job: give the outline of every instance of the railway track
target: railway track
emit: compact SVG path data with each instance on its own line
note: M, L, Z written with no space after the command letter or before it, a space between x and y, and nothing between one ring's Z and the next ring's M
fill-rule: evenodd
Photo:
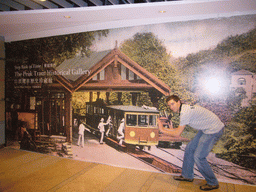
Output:
M149 165L162 172L171 173L181 173L181 167L176 165L161 158L155 155L145 151L138 148L128 148L130 147L124 145L120 146L116 140L109 138L105 138L106 143L111 146L117 149L118 150L123 151L137 159ZM256 184L256 172L253 170L247 169L236 165L231 163L225 164L223 164L219 162L209 161L209 163L211 166L214 172L217 176L218 177L226 178L228 180L237 182L238 181L245 184ZM183 159L176 156L169 150L164 149L162 148L158 148L158 150L162 150L161 151L170 155L170 159L175 158L182 162L184 160ZM199 178L204 179L203 178L199 172L199 171L195 166L195 176ZM92 133L97 136L98 129L93 129L90 127ZM180 149L181 153L184 150Z
M109 137L105 137L105 142L110 146L118 150L123 151L135 158L149 165L162 172L173 173L181 173L181 167L175 165L161 158L147 152L141 149L132 147L130 146L123 145L119 145L117 141ZM92 131L90 132L96 136L98 136L98 130L89 126L90 125L85 125Z
M213 170L213 172L217 175L215 176L225 178L228 180L237 182L238 181L244 184L250 184L255 185L256 183L256 171L246 168L239 166L229 162L222 160L221 162L220 159L216 159L216 163L214 159L215 158L212 158L208 160L208 161ZM164 149L159 148L159 150L163 151L163 152L167 153L174 158L178 159L181 161L183 161L183 159L181 159L171 152ZM203 177L201 175L197 174L194 175L198 177L203 179ZM195 171L199 173L199 171L195 166Z
M181 173L181 167L179 167L169 162L168 162L161 158L151 154L147 152L137 148L136 148L133 150L132 151L128 150L127 153L128 154L141 161L142 161L147 164L162 172L173 173Z

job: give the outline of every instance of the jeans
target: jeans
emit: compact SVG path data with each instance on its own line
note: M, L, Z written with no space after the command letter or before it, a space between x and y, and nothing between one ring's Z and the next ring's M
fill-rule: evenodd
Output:
M182 176L189 179L193 179L194 177L194 164L196 164L199 170L199 171L203 176L209 185L218 185L218 181L213 172L206 158L212 149L215 143L219 140L222 135L224 131L224 128L217 133L213 134L205 134L200 130L194 138L190 141L186 147L185 151L183 164L182 169Z

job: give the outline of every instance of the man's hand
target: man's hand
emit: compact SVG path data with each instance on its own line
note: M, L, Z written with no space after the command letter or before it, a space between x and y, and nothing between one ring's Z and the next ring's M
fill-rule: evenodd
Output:
M164 132L163 127L162 121L158 118L157 121L159 129L161 132Z
M169 124L169 128L164 128L162 123L160 119L158 118L157 120L159 129L162 133L175 137L179 137L183 131L185 127L185 125L183 126L178 126L178 128L174 129L173 130L172 124Z

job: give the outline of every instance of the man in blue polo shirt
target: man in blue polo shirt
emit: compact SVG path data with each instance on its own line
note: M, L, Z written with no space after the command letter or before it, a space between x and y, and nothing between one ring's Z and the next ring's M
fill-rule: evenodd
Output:
M190 105L182 104L180 99L177 95L174 95L167 97L166 102L172 111L180 114L180 125L176 128L170 127L169 129L163 127L159 120L159 127L160 131L171 136L175 137L180 136L184 129L187 124L198 131L197 135L190 141L186 147L184 155L184 159L182 169L182 174L179 176L174 176L175 180L192 182L194 179L194 164L196 164L198 168L200 173L203 175L207 182L207 184L200 186L200 189L206 191L219 188L219 184L217 179L214 174L206 158L212 149L215 143L219 140L223 133L224 124L220 120L214 113L202 107L196 105L192 106Z

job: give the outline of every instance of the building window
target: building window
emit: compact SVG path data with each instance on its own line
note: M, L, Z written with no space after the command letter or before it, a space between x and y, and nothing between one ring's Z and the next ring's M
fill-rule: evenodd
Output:
M126 76L127 76L126 73L126 67L122 65L121 66L121 80L126 80L127 79Z
M99 73L92 78L92 80L105 80L105 69L101 70L103 71L99 71L101 72Z
M237 82L238 82L238 85L246 85L246 81L245 78L239 78Z
M99 80L105 80L105 69L101 71L99 75Z
M34 97L30 97L30 110L35 110L36 102L36 98Z
M138 76L133 72L127 68L125 66L121 65L121 80L131 80L129 81L141 79L139 76Z

